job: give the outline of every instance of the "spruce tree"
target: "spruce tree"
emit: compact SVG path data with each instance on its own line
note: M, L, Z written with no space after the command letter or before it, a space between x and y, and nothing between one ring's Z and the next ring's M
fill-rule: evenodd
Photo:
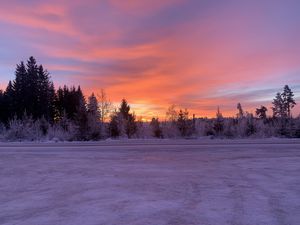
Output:
M108 126L110 135L112 138L116 138L120 136L121 135L120 124L120 119L119 112L115 111L111 114L110 118L109 127Z
M77 126L77 133L76 135L78 140L86 140L88 139L87 135L88 125L87 110L86 106L86 102L82 92L80 86L79 86L76 92L75 91L76 95L74 96L76 101L75 104L76 110L74 118L75 125Z
M122 99L121 105L120 106L119 111L125 120L128 120L129 115L130 107L127 102L126 99Z
M132 138L132 137L137 131L137 127L136 118L135 114L129 114L128 117L127 121L126 119L125 131L128 138Z
M8 85L5 92L3 94L3 118L3 122L6 123L16 115L16 109L17 105L15 103L15 91L13 85L11 81L9 81Z
M0 90L0 124L5 122L5 111L3 110L5 110L4 106L5 108L4 99L4 94L2 90Z
M39 103L38 98L39 100L38 80L38 66L34 57L30 57L28 61L27 60L26 68L27 74L25 96L24 95L25 102L25 106L26 112L30 115L35 119L36 119L40 116L39 107Z
M37 104L38 106L37 117L40 117L44 116L48 121L53 119L50 117L53 116L51 110L51 104L53 104L50 94L53 94L53 91L50 90L50 88L53 88L49 79L49 73L45 70L44 69L42 65L41 64L38 68L37 87L38 94L37 95Z
M28 80L26 68L23 61L21 61L21 63L17 65L15 73L15 79L13 83L14 99L14 103L16 106L14 110L17 117L20 118L23 116L25 109L26 111L26 106L27 102L25 101L29 98L27 98L28 88L27 86Z
M288 85L285 85L282 93L278 92L275 97L275 98L272 103L273 105L272 109L273 111L273 115L274 117L287 118L291 118L291 112L292 108L296 105L296 103L294 99L294 95L292 91L289 87Z
M56 98L55 88L53 82L49 82L48 93L48 103L47 105L48 109L48 113L49 117L48 118L49 122L53 123L54 122L57 115L57 111L55 106Z

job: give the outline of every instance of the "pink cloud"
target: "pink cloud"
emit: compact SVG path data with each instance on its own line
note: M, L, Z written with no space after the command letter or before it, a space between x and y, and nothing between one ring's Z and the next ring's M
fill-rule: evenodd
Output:
M289 74L299 72L300 48L300 32L295 31L294 26L284 33L278 30L288 28L279 24L274 26L264 9L251 6L247 11L245 6L236 9L237 5L229 5L227 9L211 3L214 7L201 9L199 1L165 0L142 1L134 0L124 1L118 0L85 2L77 0L73 3L56 1L50 3L43 2L32 5L9 3L4 3L0 9L0 22L21 28L19 34L34 53L38 53L44 61L39 60L46 68L58 74L51 74L54 79L61 77L70 84L81 84L87 93L96 92L102 87L106 88L113 102L125 97L137 107L149 104L148 110L135 109L149 117L156 114L163 115L169 104L176 103L182 107L189 107L192 112L202 116L213 116L219 104L225 115L233 114L238 101L245 105L246 109L253 110L256 104L266 104L271 101L270 92L265 92L270 101L254 102L253 97L263 97L264 93L259 96L255 96L252 90L279 88L291 81L298 85L300 81ZM176 7L175 15L169 14ZM12 66L20 60L16 59ZM168 17L172 15L173 21Z

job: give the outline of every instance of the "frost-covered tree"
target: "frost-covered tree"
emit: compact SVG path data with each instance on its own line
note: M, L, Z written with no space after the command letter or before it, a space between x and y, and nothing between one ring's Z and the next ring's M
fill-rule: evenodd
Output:
M97 98L95 96L93 92L91 96L89 96L87 106L87 125L88 139L96 140L100 139L101 135L100 113L100 112Z
M100 116L101 122L103 125L105 121L110 113L112 109L112 104L108 98L106 93L104 89L101 89L100 94L98 96L99 100Z
M48 124L44 124L39 120L35 120L25 112L21 119L19 119L15 116L12 120L9 121L9 128L6 133L6 139L10 141L22 141L26 140L27 141L31 141L42 140L46 135L47 131L43 130Z
M251 136L256 133L255 119L253 115L254 114L249 113L251 114L247 114L246 119L247 121L245 130L246 136Z
M166 120L172 122L173 122L177 121L178 117L178 112L176 108L176 105L172 104L174 105L169 106L169 107L166 113Z

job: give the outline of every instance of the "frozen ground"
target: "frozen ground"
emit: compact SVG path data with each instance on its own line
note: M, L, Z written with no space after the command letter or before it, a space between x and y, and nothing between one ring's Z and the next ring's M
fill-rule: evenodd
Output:
M55 144L51 143L37 144L0 144L0 224L33 225L47 224L76 225L108 224L117 225L177 225L190 225L194 224L205 225L300 225L300 141L277 140L213 141L206 140L172 141L146 141L87 143Z

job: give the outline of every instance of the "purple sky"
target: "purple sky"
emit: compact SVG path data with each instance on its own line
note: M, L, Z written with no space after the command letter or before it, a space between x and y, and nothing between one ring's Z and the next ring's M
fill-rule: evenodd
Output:
M0 87L4 88L9 80L14 78L15 64L32 55L49 70L56 86L64 84L82 86L86 93L99 92L100 88L105 88L112 101L118 102L125 96L137 113L145 117L162 116L169 105L175 103L180 107L187 108L198 116L214 116L218 104L225 115L235 115L237 102L241 102L245 109L251 112L262 104L269 106L277 91L281 91L284 85L288 84L294 92L299 103L293 114L300 114L300 1L282 0L254 0L250 1L236 0L223 1L177 0L143 0L63 1L11 0L1 2L0 15Z

